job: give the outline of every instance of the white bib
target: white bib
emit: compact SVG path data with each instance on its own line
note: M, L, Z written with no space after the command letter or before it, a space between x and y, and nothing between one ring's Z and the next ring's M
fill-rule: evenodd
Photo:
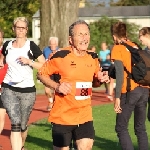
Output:
M75 99L78 100L85 100L91 97L92 93L92 82L76 82L76 88Z

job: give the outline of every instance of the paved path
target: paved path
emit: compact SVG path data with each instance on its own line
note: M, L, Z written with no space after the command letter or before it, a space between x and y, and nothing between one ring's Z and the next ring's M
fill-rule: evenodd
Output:
M36 101L35 105L34 106L33 111L30 117L29 124L30 124L39 120L43 118L49 117L48 116L49 112L46 111L46 107L48 102L46 96L44 95L38 95ZM10 134L10 122L8 117L6 114L5 126L3 131L1 136L0 134L0 145L4 146L3 147L3 150L11 150L10 142L9 138ZM99 91L95 90L97 91L93 91L92 102L92 106L104 104L109 103L113 103L109 101L106 97L106 96L103 91Z

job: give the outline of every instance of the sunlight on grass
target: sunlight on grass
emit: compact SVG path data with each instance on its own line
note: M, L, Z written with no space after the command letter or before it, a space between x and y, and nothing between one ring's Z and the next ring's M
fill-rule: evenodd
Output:
M93 150L121 150L120 146L118 143L118 139L115 132L114 127L115 129L115 115L116 115L113 110L113 104L106 104L108 105L94 106L93 109L93 113L95 132L95 140L93 148ZM25 145L28 150L52 150L52 144L51 131L51 127L50 123L47 122L47 119L43 119L37 123L30 125L29 132L26 143ZM129 131L131 135L131 137L135 146L135 150L137 150L137 145L136 136L134 135L133 124L133 115L132 117L129 124ZM150 137L150 126L149 128L150 123L148 121L146 122L148 131L148 137Z

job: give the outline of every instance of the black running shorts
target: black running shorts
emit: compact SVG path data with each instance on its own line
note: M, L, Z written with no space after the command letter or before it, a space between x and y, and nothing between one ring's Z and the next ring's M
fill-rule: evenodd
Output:
M87 138L94 139L95 133L95 131L93 125L93 121L90 121L83 124L75 125L63 125L52 123L52 131L53 145L57 147L66 147L70 145L72 139L77 140L79 140L83 138Z

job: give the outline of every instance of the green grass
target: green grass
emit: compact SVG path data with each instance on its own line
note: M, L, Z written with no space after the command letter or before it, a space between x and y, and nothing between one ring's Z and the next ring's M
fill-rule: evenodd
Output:
M93 150L121 150L120 146L118 143L118 139L117 137L114 129L115 125L115 115L116 115L113 110L113 104L106 104L108 105L94 106L93 109L94 125L96 134L94 143ZM52 150L52 144L51 131L51 127L50 123L47 122L47 119L44 119L34 124L30 125L29 130L29 131L25 146L28 150ZM129 123L129 131L135 147L135 150L138 150L137 145L136 136L134 135L133 124L133 115ZM150 123L148 121L146 122L147 128L148 137L150 137L150 129L149 125Z

